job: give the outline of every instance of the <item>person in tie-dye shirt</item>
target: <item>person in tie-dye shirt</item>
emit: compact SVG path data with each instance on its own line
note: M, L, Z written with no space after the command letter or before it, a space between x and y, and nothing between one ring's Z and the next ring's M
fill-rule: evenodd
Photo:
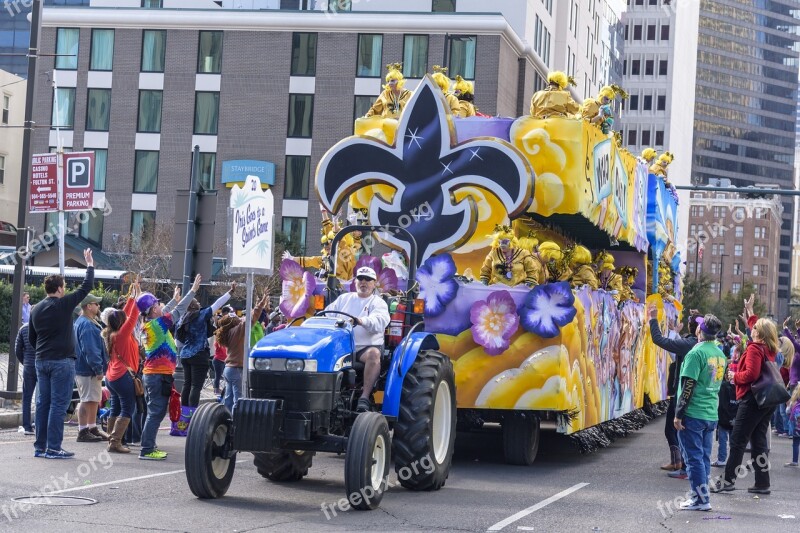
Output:
M173 315L183 314L200 286L201 277L198 273L189 292L181 299L180 288L176 286L172 300L165 305L161 304L155 296L150 293L143 293L137 299L137 306L144 320L141 332L141 342L146 354L143 373L143 381L147 406L147 416L142 433L142 447L138 459L147 460L164 460L168 454L157 449L156 444L157 431L167 412L169 398L173 387L173 375L177 361L177 348L170 329L176 320Z

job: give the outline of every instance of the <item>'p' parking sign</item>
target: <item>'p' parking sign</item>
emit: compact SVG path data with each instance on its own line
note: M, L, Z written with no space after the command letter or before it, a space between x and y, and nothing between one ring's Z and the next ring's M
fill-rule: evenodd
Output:
M91 210L93 206L94 168L94 152L73 152L64 154L64 171L65 177L63 191L63 200L62 204L65 211L84 211Z

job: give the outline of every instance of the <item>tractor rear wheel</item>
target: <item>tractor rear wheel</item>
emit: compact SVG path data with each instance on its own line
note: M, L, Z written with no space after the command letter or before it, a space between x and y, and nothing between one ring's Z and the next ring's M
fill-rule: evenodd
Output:
M268 479L277 482L289 482L301 480L307 473L312 464L313 457L316 452L304 451L295 451L266 452L260 452L254 453L254 463L259 474Z
M394 445L395 467L401 485L412 490L439 490L445 483L451 467L456 433L456 395L452 362L447 356L437 351L429 350L420 353L403 381L399 415L394 428Z

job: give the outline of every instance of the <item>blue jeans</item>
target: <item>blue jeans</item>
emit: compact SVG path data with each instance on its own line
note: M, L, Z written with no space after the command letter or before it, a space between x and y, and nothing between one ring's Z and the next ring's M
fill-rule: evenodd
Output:
M241 396L242 376L243 368L227 367L226 365L223 375L227 385L225 391L224 404L232 414L235 404Z
M168 408L169 396L164 394L167 381L171 376L156 374L143 374L143 382L147 404L147 415L142 432L141 450L139 455L145 455L156 449L156 438L158 429L166 414Z
M35 418L36 422L36 438L34 444L35 450L60 450L62 445L65 418L72 395L75 373L75 361L72 357L59 360L37 360L35 364L38 389Z
M709 480L711 472L710 464L715 430L717 422L697 419L686 416L683 421L684 429L678 432L678 436L682 444L689 481L694 500L705 503L709 501Z
M23 389L22 412L23 413L22 426L29 431L32 429L31 410L34 390L37 384L36 367L23 366Z
M212 359L212 363L215 375L213 386L215 391L220 389L220 383L223 378L223 375L225 367L225 362L221 360L216 359Z
M121 377L116 380L108 382L108 387L111 393L110 406L110 416L117 417L132 418L135 406L135 392L133 379L127 371Z
M730 435L730 431L719 426L718 431L718 446L717 461L722 463L726 462L728 454L728 442Z
M778 406L775 410L773 414L771 422L773 427L779 434L783 434L788 432L788 420L785 415L785 410L782 406Z

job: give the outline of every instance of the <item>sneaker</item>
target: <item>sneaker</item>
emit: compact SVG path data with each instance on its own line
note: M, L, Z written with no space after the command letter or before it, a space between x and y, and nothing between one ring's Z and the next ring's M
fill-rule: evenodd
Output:
M34 458L44 458L46 455L46 451L44 450L35 449L34 452Z
M31 429L27 429L23 426L19 426L18 429L18 433L24 434L26 436L30 436L35 435L35 432Z
M371 403L369 399L365 398L361 398L358 400L356 412L358 413L367 412L371 410Z
M56 450L47 449L45 453L44 457L48 459L67 459L72 458L75 454L62 449Z
M679 506L679 510L688 510L707 511L711 511L712 509L710 502L701 503L701 502L688 499L682 502Z
M669 472L667 473L668 477L676 479L687 479L688 477L687 472L684 470L674 470L676 471Z
M733 483L729 483L721 479L717 479L710 484L710 490L712 493L731 492L735 490L735 487Z
M747 492L750 493L757 494L768 495L772 492L771 491L769 487L761 488L755 486L747 488Z
M166 459L167 453L156 449L146 454L140 454L139 457L140 460L148 460L161 461Z
M784 464L785 467L799 467L798 462L789 462Z
M711 461L711 466L714 467L725 467L726 465L726 461L722 461L716 460L712 462Z

